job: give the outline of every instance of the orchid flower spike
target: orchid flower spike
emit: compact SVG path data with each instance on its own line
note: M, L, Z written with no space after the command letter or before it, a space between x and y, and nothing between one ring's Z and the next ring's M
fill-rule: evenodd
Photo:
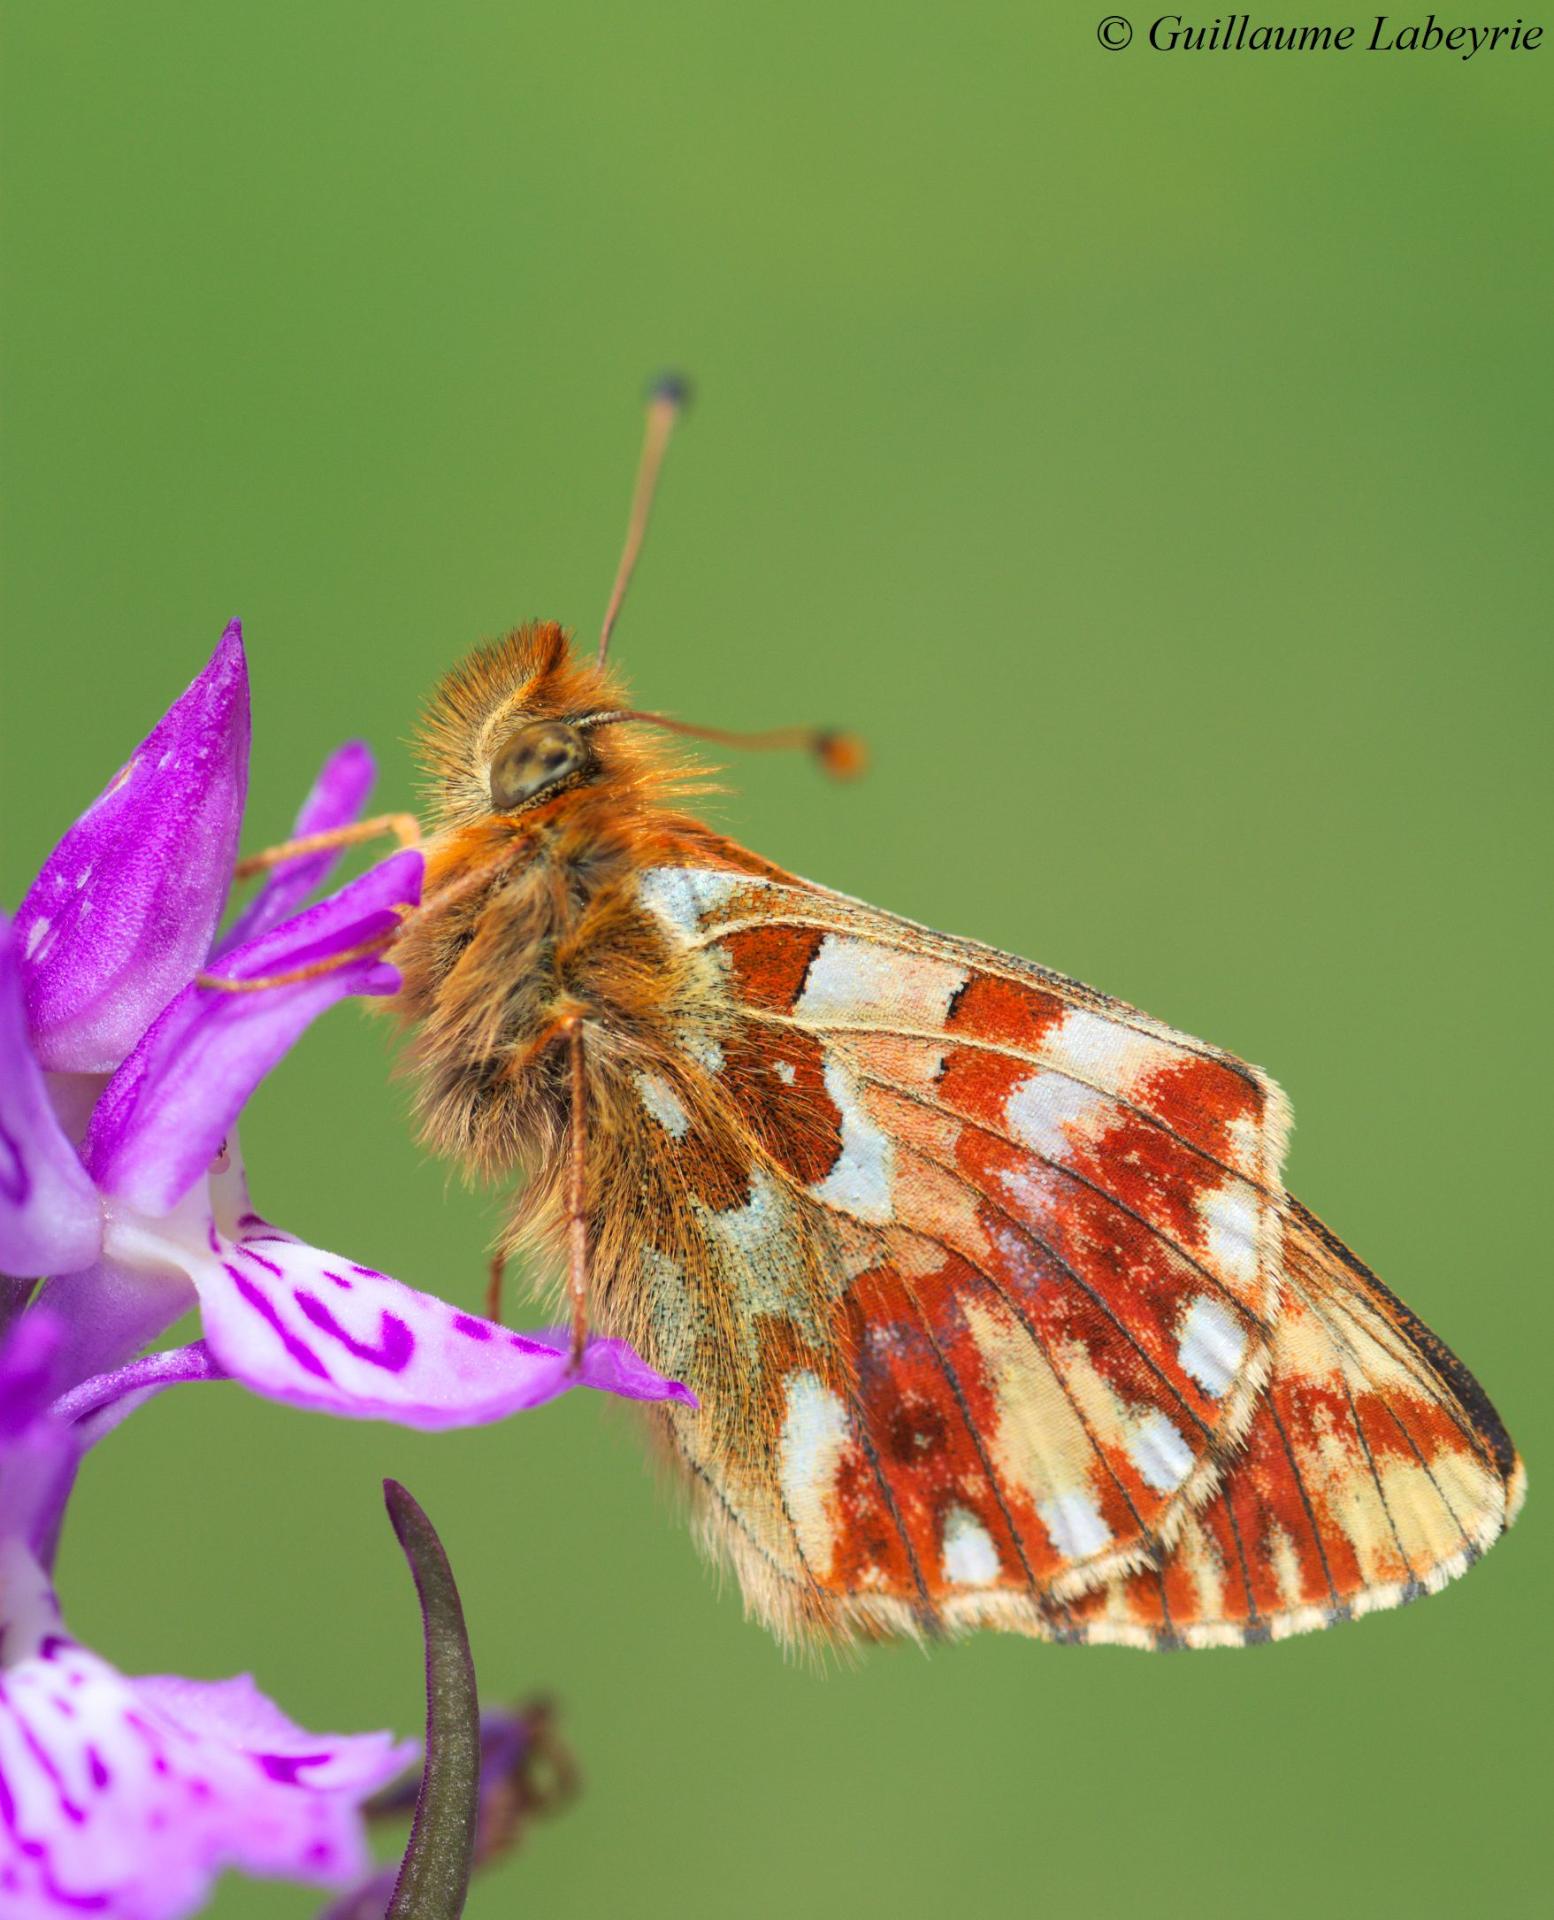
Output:
M579 1383L637 1399L691 1398L617 1341L594 1340L573 1372L562 1334L518 1335L350 1259L309 1245L271 1225L251 1206L236 1137L237 1117L250 1095L320 1013L349 994L390 995L400 976L372 949L420 897L421 854L404 849L309 907L301 904L328 875L335 853L308 853L278 867L223 941L216 942L238 843L247 779L250 703L241 637L234 623L201 673L51 853L10 928L0 922L0 1277L0 1321L44 1278L38 1298L68 1329L60 1376L75 1389L114 1373L196 1304L203 1320L203 1366L290 1405L425 1428L482 1423L537 1405ZM299 834L317 834L357 818L373 778L367 749L349 744L327 763L298 818ZM199 983L214 946L225 978L287 980L257 992L226 994Z

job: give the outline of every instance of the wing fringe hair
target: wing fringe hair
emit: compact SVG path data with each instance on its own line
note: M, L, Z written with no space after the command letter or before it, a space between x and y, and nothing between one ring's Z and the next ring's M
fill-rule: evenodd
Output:
M1516 1518L1526 1489L1523 1463L1482 1387L1455 1354L1315 1216L1290 1196L1285 1207L1285 1303L1271 1341L1270 1368L1247 1429L1217 1454L1165 1538L1130 1570L1060 1599L1036 1587L1001 1587L943 1597L929 1610L892 1595L818 1593L763 1548L712 1479L676 1447L677 1481L688 1471L698 1540L711 1559L735 1570L752 1612L788 1646L836 1646L904 1637L927 1643L991 1628L1061 1643L1119 1645L1148 1650L1240 1646L1311 1632L1436 1592L1468 1569Z
M1239 1645L1311 1631L1437 1592L1471 1566L1517 1516L1526 1486L1521 1460L1491 1403L1467 1367L1319 1220L1293 1198L1287 1201L1284 1259L1287 1300L1274 1334L1271 1375L1251 1426L1210 1498L1195 1507L1160 1563L1099 1586L1074 1605L1066 1639L1147 1647Z

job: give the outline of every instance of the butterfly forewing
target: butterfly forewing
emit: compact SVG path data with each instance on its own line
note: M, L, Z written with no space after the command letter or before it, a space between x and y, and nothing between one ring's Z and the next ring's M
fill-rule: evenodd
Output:
M680 1445L770 1550L772 1512L782 1513L786 1570L810 1610L834 1625L880 1623L906 1631L1001 1613L1033 1630L1063 1629L1070 1599L1162 1555L1212 1488L1254 1409L1281 1304L1279 1165L1287 1121L1279 1091L1259 1072L1060 976L968 943L952 941L820 890L717 869L659 868L644 876L641 898L673 951L690 965L696 1025L721 1035L702 1064L757 1183L782 1196L761 1208L772 1232L745 1231L731 1266L727 1234L734 1216L750 1226L750 1203L705 1217L704 1239L731 1289L771 1300L770 1272L793 1264L776 1222L804 1217L806 1256L830 1268L788 1294L829 1303L793 1340L752 1339L753 1364L786 1369L769 1383L770 1445L732 1463L706 1419L681 1421ZM677 1144L691 1161L706 1156L689 1136Z

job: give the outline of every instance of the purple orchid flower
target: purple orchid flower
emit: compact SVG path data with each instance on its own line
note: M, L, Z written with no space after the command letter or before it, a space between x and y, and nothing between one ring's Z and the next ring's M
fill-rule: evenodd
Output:
M636 1399L692 1398L617 1341L593 1340L574 1371L563 1335L520 1335L269 1226L249 1201L234 1129L248 1096L318 1014L348 994L392 994L400 976L379 956L402 911L418 902L422 856L403 850L312 906L292 911L327 874L335 853L303 855L279 867L212 956L212 942L226 902L246 788L250 708L240 635L234 623L198 677L50 856L9 930L0 925L0 1275L48 1276L37 1298L70 1329L60 1372L72 1388L119 1368L196 1303L202 1315L199 1376L225 1375L287 1404L426 1428L483 1423L539 1404L579 1383ZM314 834L356 818L372 778L366 749L351 745L330 760L299 816L299 831ZM200 983L207 964L230 982L277 981L234 993Z
M295 1725L244 1676L210 1684L172 1676L128 1677L66 1633L43 1560L81 1456L114 1423L120 1407L105 1403L74 1417L56 1389L69 1331L57 1316L42 1308L23 1315L0 1350L0 1908L9 1920L56 1920L93 1913L107 1920L175 1920L202 1907L215 1877L226 1868L331 1887L350 1887L370 1871L362 1804L415 1756L416 1745L385 1734L315 1735Z
M241 826L249 739L247 673L235 625L206 668L52 853L11 927L0 916L0 1913L23 1920L93 1913L105 1920L172 1920L197 1908L224 1866L348 1887L367 1872L359 1808L415 1751L384 1734L316 1737L295 1726L245 1678L212 1684L168 1676L130 1679L64 1633L50 1576L66 1499L84 1453L152 1394L177 1383L231 1379L288 1404L430 1428L493 1420L582 1384L638 1398L691 1398L617 1341L592 1341L574 1373L562 1337L524 1337L270 1227L250 1205L234 1127L248 1096L316 1016L345 995L393 993L399 977L380 950L421 887L421 856L405 850L309 907L338 856L324 852L287 861L214 948ZM365 748L350 745L330 760L298 818L299 835L355 820L373 773ZM187 1347L133 1357L197 1304L204 1336ZM271 983L235 993L200 983L206 966L230 981Z

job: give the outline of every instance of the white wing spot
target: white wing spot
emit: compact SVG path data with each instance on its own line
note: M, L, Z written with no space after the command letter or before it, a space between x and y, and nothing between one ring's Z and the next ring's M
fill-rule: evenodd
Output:
M1071 1009L1043 1042L1042 1051L1051 1061L1092 1084L1109 1090L1124 1091L1144 1076L1174 1064L1180 1056L1172 1047L1137 1030L1082 1009Z
M1070 1560L1083 1560L1099 1552L1111 1542L1112 1536L1093 1497L1086 1493L1075 1490L1058 1493L1038 1505L1038 1513L1056 1549Z
M769 1244L782 1212L781 1194L765 1171L758 1167L752 1173L748 1199L744 1206L711 1214L708 1221L746 1261L759 1261L767 1252ZM780 1311L789 1303L774 1303L769 1310Z
M1003 1263L1007 1276L1016 1283L1025 1286L1037 1284L1040 1278L1039 1255L1030 1236L1005 1220L997 1219L989 1224L989 1236Z
M1056 1074L1037 1072L1010 1091L1005 1106L1005 1116L1016 1137L1045 1158L1062 1161L1071 1154L1074 1143L1068 1128L1081 1123L1106 1104L1092 1089Z
M937 1027L943 1022L953 997L967 979L966 969L920 955L906 955L898 950L848 936L827 933L810 963L803 993L793 1009L797 1019L815 1025L842 1018L878 1026L894 1018Z
M662 1078L651 1073L639 1072L635 1075L639 1096L645 1109L676 1140L684 1139L689 1129L689 1116L672 1087Z
M966 1586L986 1586L996 1582L1001 1571L999 1557L994 1542L983 1523L965 1507L958 1505L949 1508L943 1527L942 1573L946 1582Z
M805 1557L818 1574L829 1571L833 1550L833 1528L826 1506L849 1435L847 1415L843 1402L810 1371L792 1374L787 1381L786 1412L779 1453L780 1480L784 1497Z
M1193 1465L1193 1455L1175 1426L1160 1412L1152 1412L1128 1439L1127 1449L1145 1483L1160 1492L1174 1492L1186 1478Z
M1179 1326L1178 1358L1183 1368L1211 1396L1218 1398L1226 1391L1241 1366L1246 1346L1246 1333L1222 1304L1208 1296L1196 1296Z
M796 1078L796 1070L790 1061L779 1059L773 1062L774 1070L781 1081L787 1085L793 1085Z
M685 868L655 868L645 872L639 883L639 896L643 904L661 919L671 931L687 936L699 934L703 915L723 905L738 885L741 876L726 871Z
M868 1118L860 1106L853 1077L844 1065L828 1057L824 1071L824 1084L841 1117L841 1154L826 1178L810 1188L815 1197L870 1223L883 1225L892 1219L894 1151L892 1140Z
M1214 1188L1199 1200L1198 1211L1204 1227L1207 1251L1217 1271L1232 1281L1249 1284L1258 1277L1257 1241L1260 1211L1251 1189L1238 1182Z
M1033 1221L1042 1220L1051 1210L1060 1177L1051 1168L1039 1163L1018 1164L1003 1170L1000 1176L1001 1182L1015 1204L1022 1219Z

